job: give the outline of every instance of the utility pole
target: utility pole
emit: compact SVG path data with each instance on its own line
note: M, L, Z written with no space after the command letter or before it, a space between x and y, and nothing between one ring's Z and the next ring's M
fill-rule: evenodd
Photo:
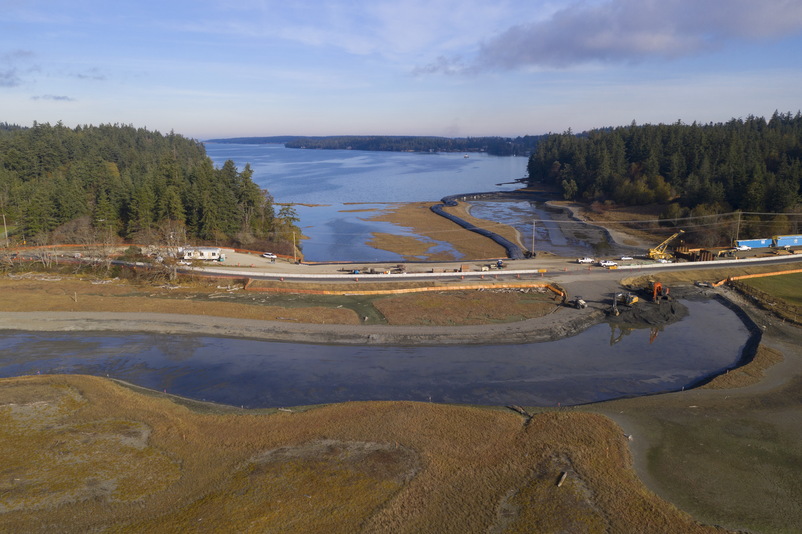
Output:
M292 232L293 238L293 249L294 263L297 263L296 246L296 240L295 233L294 231Z
M6 217L4 212L3 216L3 220L4 232L6 243L6 248L9 248L9 240L7 228L6 223Z
M535 247L535 221L533 218L532 225L532 242L531 251L534 255Z
M738 216L736 226L735 238L733 244L734 246L736 241L737 243L739 236L739 232L741 220L741 216L742 212L740 210L737 212Z

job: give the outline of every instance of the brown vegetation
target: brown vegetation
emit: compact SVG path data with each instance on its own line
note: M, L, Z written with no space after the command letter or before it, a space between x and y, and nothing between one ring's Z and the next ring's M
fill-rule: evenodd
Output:
M448 291L447 285L443 285L443 290L389 297L381 295L321 295L312 293L323 291L385 291L389 289L436 288L441 284L429 281L415 281L394 283L344 282L329 284L304 284L270 281L254 281L246 292L238 282L205 280L178 285L154 285L117 280L97 280L65 275L54 276L30 273L24 276L16 275L0 278L0 309L7 311L47 311L168 313L318 324L361 324L367 316L371 323L415 325L461 325L518 321L541 316L553 310L553 293L538 288L492 289L493 283L476 284L477 289Z
M291 532L502 532L560 531L605 532L716 532L714 528L703 527L644 488L632 471L626 440L608 419L594 414L557 412L536 414L528 423L517 414L477 408L402 402L350 403L298 412L202 414L158 396L141 394L103 379L83 376L37 376L0 380L0 449L4 458L0 519L5 530L20 532L83 532L96 530L166 532L186 531ZM561 473L568 473L562 486L556 486Z
M778 351L762 345L758 349L752 361L745 365L727 372L714 378L714 379L702 387L710 389L730 389L743 387L757 383L763 378L766 370L783 360L782 354Z
M404 256L433 261L441 261L457 259L477 259L506 257L505 249L488 238L464 229L451 221L431 212L430 208L434 202L392 204L388 209L371 218L371 220L388 222L411 229L416 234L432 240L449 243L460 256L455 256L448 252L430 254L421 250L428 242L414 237L414 244L407 239L402 241L395 240L389 241L383 236L380 241L374 236L374 247L393 251ZM515 232L511 227L473 218L467 215L461 203L457 215L473 222L479 226L491 229L504 236L516 241Z
M216 285L163 285L157 286L132 284L119 280L89 280L68 276L32 275L0 278L0 309L7 311L89 311L170 313L196 315L205 315L249 319L319 323L357 324L360 320L353 310L322 306L294 307L275 305L267 298L251 295L245 295L234 286L232 291L226 285L218 289Z
M374 305L388 320L389 325L436 325L440 326L459 325L474 325L498 322L512 322L545 315L555 309L554 294L547 290L484 290L401 295L384 297L374 301Z

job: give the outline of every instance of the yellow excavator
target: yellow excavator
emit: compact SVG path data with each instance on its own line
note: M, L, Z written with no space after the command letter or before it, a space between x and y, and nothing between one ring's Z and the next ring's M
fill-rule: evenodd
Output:
M658 245L648 251L648 257L653 260L668 259L671 257L671 254L666 252L669 243L675 239L679 236L684 233L684 230L680 230L674 234Z

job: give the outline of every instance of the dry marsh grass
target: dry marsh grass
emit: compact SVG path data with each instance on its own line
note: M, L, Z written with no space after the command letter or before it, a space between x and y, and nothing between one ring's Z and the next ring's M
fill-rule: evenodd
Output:
M436 247L437 243L414 236L410 236L373 232L371 238L366 244L375 248L394 252L402 256L405 261L451 261L456 259L453 253L446 251L430 252L430 250Z
M57 280L38 278L0 278L0 309L7 311L60 311L115 312L126 311L199 315L317 324L362 324L362 317L369 317L371 323L416 325L441 324L453 325L516 321L541 316L553 310L553 304L547 304L554 295L536 290L448 290L448 285L429 281L384 283L356 282L342 282L330 284L306 284L270 281L255 281L249 285L249 291L220 289L214 284L193 284L165 287L131 283L120 279L99 285L78 277L62 276ZM314 291L379 291L393 289L435 288L443 286L444 291L430 291L393 297L378 295L315 295Z
M439 326L458 325L475 325L499 322L512 322L545 315L555 310L553 294L547 291L461 291L390 296L375 300L374 305L387 319L390 325L435 325Z
M411 229L415 234L436 241L445 242L451 245L458 254L460 259L476 259L506 257L504 248L487 238L463 228L451 221L432 212L429 208L436 203L430 202L409 203L395 204L371 218L371 220L387 222ZM443 261L458 258L449 252L428 253L429 247L423 250L424 241L420 239L408 240L389 240L382 238L381 242L376 240L373 246L398 253L404 256ZM516 241L518 235L512 227L470 217L465 210L454 213L478 226L488 228Z
M783 356L781 352L770 348L764 345L760 345L757 350L753 360L747 364L732 370L716 377L702 387L709 389L731 389L743 387L757 383L762 379L767 369L783 360Z
M0 278L0 309L7 311L57 311L118 312L122 311L203 315L263 320L278 320L317 323L359 324L359 318L353 310L322 306L283 306L281 301L272 302L265 298L253 295L246 296L207 285L157 286L146 284L136 284L121 280L100 284L93 284L91 280L65 275L57 279L35 278Z
M5 530L21 532L83 532L99 530L114 532L217 532L223 529L244 532L529 532L534 531L675 532L713 532L646 490L633 473L626 441L612 421L593 413L547 412L535 415L528 424L517 414L499 410L405 402L345 403L295 413L203 415L156 396L146 396L104 379L84 376L36 376L0 380L4 468L0 521ZM40 401L50 407L36 432L16 423L10 405ZM27 458L31 449L39 451L35 462ZM564 485L556 486L562 472L568 472Z

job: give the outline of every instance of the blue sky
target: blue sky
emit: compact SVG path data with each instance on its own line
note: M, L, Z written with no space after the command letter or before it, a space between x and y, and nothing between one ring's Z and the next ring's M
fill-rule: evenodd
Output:
M219 0L105 1L93 0L0 0L0 121L30 126L34 121L67 124L124 123L201 139L236 136L374 134L466 136L538 134L637 123L706 122L802 109L802 0L493 0L329 0L325 1Z

